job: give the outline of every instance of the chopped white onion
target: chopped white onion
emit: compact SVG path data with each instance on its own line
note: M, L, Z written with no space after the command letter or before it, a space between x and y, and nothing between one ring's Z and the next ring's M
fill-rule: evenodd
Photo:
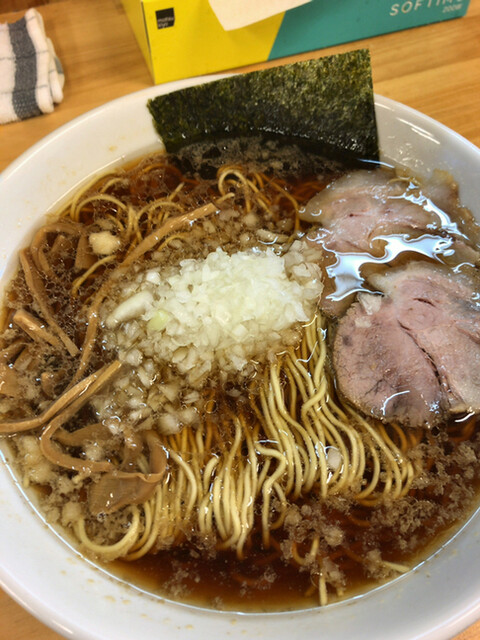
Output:
M102 231L98 232L94 232L89 235L88 239L93 251L97 255L103 255L107 256L116 252L120 247L120 239L108 231Z
M134 366L142 361L139 352L155 361L171 362L192 379L197 379L212 370L214 361L226 373L242 370L251 358L268 352L270 346L282 340L282 332L297 324L309 320L322 289L320 270L317 264L305 260L306 243L296 241L284 256L278 255L278 248L254 248L229 255L220 247L203 259L185 259L177 267L162 271L151 269L137 276L135 286L125 285L129 295L111 312L106 321L107 327L116 331L122 358ZM264 237L272 237L267 230Z

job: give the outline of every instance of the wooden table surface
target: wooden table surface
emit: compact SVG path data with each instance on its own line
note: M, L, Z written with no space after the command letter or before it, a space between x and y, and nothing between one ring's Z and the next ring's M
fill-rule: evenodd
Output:
M0 171L35 142L61 125L95 107L115 98L152 85L152 81L119 0L64 0L40 7L48 36L52 39L65 70L66 80L63 102L50 114L22 122L0 126ZM438 120L480 146L480 0L471 0L467 15L462 18L368 39L294 57L300 59L367 46L371 53L375 92L408 105ZM59 640L59 636L27 613L4 592L0 590L0 640ZM455 640L480 640L480 621L458 635ZM0 23L18 19L22 13L0 13Z

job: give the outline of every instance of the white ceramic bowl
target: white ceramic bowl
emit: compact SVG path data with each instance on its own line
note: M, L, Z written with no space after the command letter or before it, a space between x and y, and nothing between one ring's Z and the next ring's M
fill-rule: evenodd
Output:
M323 637L329 640L360 639L376 640L445 639L459 632L480 616L480 512L440 551L412 572L363 596L323 608L291 613L269 614L241 614L214 612L156 599L106 575L86 561L55 534L27 502L3 460L0 467L0 578L2 587L25 608L65 637L89 640L129 640L230 638L234 639L259 638L282 640ZM19 248L41 222L46 211L55 211L81 181L113 164L118 164L158 147L159 141L146 108L147 98L188 85L182 82L148 89L112 102L69 123L33 147L0 176L0 269L4 283L10 275ZM376 103L381 149L385 160L408 166L416 173L427 174L433 168L448 169L460 183L462 201L480 217L480 150L458 135L414 110L378 96Z

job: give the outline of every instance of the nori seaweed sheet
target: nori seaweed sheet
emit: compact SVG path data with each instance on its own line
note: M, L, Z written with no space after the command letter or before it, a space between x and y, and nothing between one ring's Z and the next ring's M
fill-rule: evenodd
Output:
M155 124L168 152L175 152L184 145L209 139L213 141L232 136L261 135L265 137L281 137L319 152L352 159L378 160L378 144L369 51L364 49L233 76L159 96L147 102Z

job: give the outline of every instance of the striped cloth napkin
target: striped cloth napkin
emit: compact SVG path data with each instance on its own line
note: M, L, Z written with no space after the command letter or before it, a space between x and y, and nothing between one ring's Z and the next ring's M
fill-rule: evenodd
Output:
M46 37L43 20L39 12L30 8L21 19L16 22L8 24L0 24L0 124L21 120L52 112L55 104L61 103L63 96L64 74L50 39Z

